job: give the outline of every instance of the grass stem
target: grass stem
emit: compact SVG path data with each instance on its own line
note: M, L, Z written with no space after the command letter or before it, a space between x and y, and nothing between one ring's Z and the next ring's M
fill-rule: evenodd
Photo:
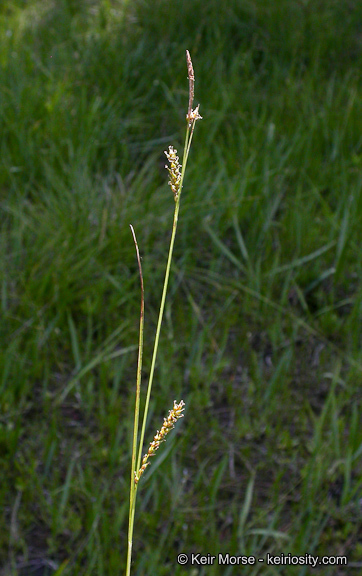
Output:
M140 436L138 444L138 454L136 459L137 448L140 404L141 379L143 344L144 318L144 289L141 262L135 232L131 225L131 229L136 249L141 285L141 303L140 326L135 409L132 454L129 519L126 576L130 576L133 540L134 519L138 484L139 479L148 465L148 458L153 455L178 418L182 417L184 403L182 399L178 405L174 400L174 406L165 420L161 432L157 433L143 461L142 469L141 464L144 440L157 355L171 267L179 213L182 188L196 120L201 118L198 112L198 105L193 111L192 107L194 92L194 74L190 55L188 50L186 54L189 76L189 105L186 117L187 123L182 165L180 167L176 151L170 145L169 153L165 152L170 164L168 170L170 174L170 186L174 193L175 205L172 230L161 300L158 318L149 379Z
M136 392L133 438L130 491L130 507L129 520L128 535L127 562L126 575L130 576L132 550L134 518L137 492L137 485L134 480L134 473L136 466L136 459L137 445L140 403L140 398L142 371L143 346L144 326L144 289L142 269L138 245L135 233L132 225L130 225L136 249L139 271L141 287L141 301L140 322L139 337L138 358L137 369Z

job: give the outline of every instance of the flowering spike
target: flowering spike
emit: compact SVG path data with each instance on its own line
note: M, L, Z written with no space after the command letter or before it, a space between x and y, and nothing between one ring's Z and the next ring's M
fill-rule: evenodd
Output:
M196 105L198 106L194 109L191 109L190 113L187 114L186 118L189 124L189 127L191 127L193 123L194 123L198 120L203 118L202 117L199 113L199 105Z
M169 152L165 151L165 155L167 156L170 166L165 166L168 171L170 175L170 181L168 182L174 194L175 202L178 199L180 190L181 180L181 169L182 167L179 161L177 154L177 150L170 146L169 147Z
M195 80L194 71L190 54L188 50L186 50L186 56L188 72L189 86L189 101L187 117L188 121L192 110L192 108L194 96L194 82Z
M159 447L161 443L165 441L168 433L173 429L175 424L177 420L183 417L182 413L185 405L182 399L178 405L175 400L174 403L173 409L169 411L168 417L164 419L163 425L160 431L157 432L149 446L148 451L143 458L141 467L137 473L135 471L135 484L139 484L138 483L142 475L150 463L148 461L150 457L154 456Z

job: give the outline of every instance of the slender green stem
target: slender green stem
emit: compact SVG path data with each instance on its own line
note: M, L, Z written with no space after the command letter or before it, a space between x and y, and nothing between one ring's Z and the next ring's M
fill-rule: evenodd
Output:
M144 290L142 269L138 246L136 236L132 225L130 225L136 249L139 271L141 287L141 302L140 321L139 338L138 357L137 370L136 393L133 438L132 455L131 470L130 497L129 527L128 528L128 538L127 561L126 576L130 576L132 549L133 535L134 519L137 491L137 486L135 482L136 462L138 432L140 405L141 380L142 374L143 341L144 331Z
M190 130L189 123L187 126L184 149L179 192L176 200L171 238L166 269L160 308L159 313L152 359L146 399L143 417L142 428L140 437L137 464L137 471L140 467L141 463L143 446L151 393L158 348L161 327L162 323L165 304L169 277L173 253L174 243L176 235L180 202L184 177L194 128L195 122L193 122L190 135Z
M128 546L126 576L130 576L135 510L138 485L134 479L141 466L142 452L153 380L156 362L159 340L165 305L170 271L177 228L179 209L184 177L194 129L195 121L190 125L188 121L184 148L179 191L176 198L172 231L167 262L157 326L146 399L143 417L142 426L138 447L138 456L136 456L137 446L140 405L141 374L142 364L144 320L144 292L142 271L138 247L136 237L132 225L131 228L136 248L140 274L142 298L141 305L139 347L137 374L135 411L132 455L129 522L128 531Z

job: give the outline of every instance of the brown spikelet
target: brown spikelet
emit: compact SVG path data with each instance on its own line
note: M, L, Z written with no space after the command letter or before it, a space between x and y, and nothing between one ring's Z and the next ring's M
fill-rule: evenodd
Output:
M187 117L189 118L192 111L192 107L194 98L194 83L195 79L194 75L194 71L190 54L188 50L186 50L186 56L188 72L189 86L189 101Z

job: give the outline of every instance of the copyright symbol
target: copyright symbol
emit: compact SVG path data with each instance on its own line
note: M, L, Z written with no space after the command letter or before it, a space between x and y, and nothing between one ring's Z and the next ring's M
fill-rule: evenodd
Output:
M187 554L181 553L177 556L177 560L178 564L183 565L187 564L188 562L188 558Z

